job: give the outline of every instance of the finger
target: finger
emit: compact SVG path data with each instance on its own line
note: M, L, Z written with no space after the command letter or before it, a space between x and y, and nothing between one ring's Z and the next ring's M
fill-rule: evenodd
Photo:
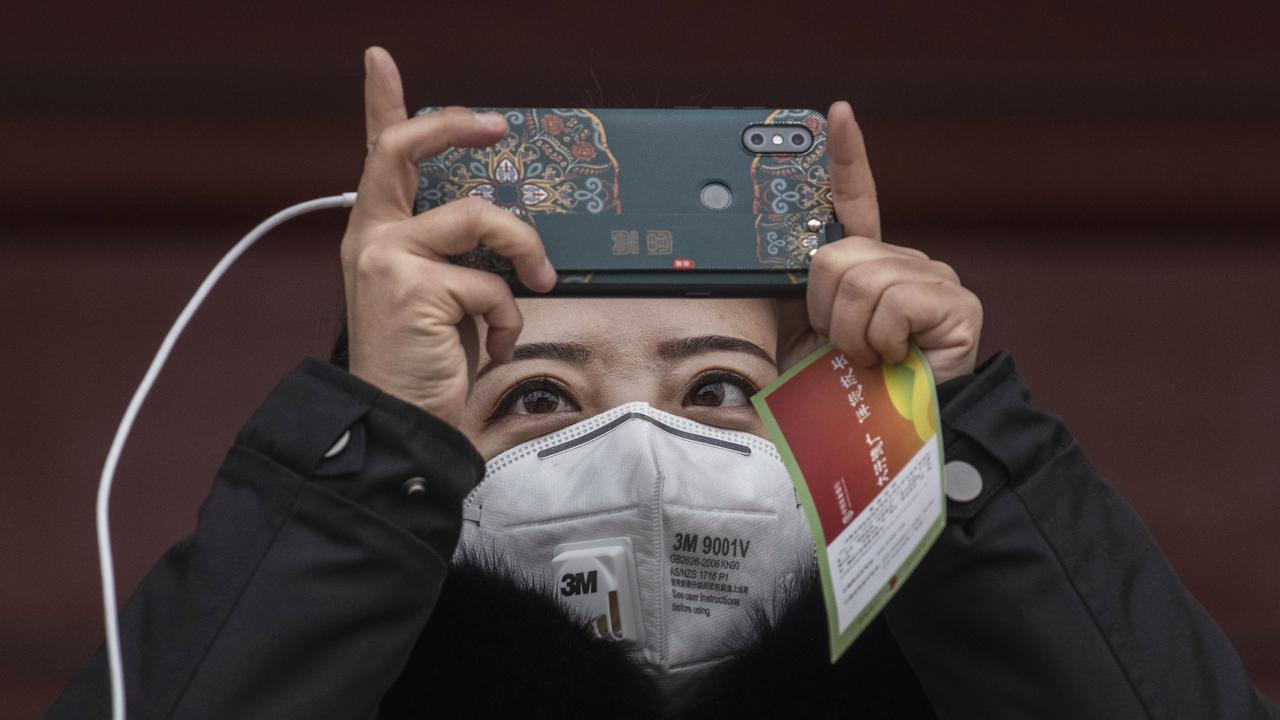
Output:
M925 263L901 258L886 258L850 268L842 278L831 306L831 320L830 337L833 344L852 355L856 361L865 366L874 365L884 357L881 347L872 341L870 323L888 293L901 293L900 288L938 285L950 283ZM892 349L896 349L896 345L888 345Z
M384 128L377 135L369 152L358 190L357 210L376 218L398 219L410 216L417 188L418 172L417 161L439 153L451 147L474 147L491 145L503 137L507 128L505 119L499 113L474 113L467 108L451 107L421 116L414 117Z
M553 288L558 279L536 230L510 213L479 197L450 202L405 221L404 225L409 231L403 235L409 251L436 260L443 260L446 256L463 254L479 245L511 260L520 281L534 292L544 292Z
M522 328L523 319L508 285L498 276L488 272L455 266L443 266L439 277L440 283L453 302L454 311L447 321L457 324L466 324L471 318L482 317L486 326L485 349L489 356L499 362L509 362L512 358L513 350ZM475 332L473 324L470 331Z
M364 57L365 73L364 92L366 135L366 149L371 151L376 139L383 130L407 119L407 113L404 101L402 82L397 66L389 53L381 47L373 46L365 50Z
M882 295L868 324L866 336L869 345L887 364L897 364L906 360L909 351L908 345L912 338L931 354L931 364L937 364L938 356L946 360L948 355L967 356L976 353L977 325L981 325L981 309L972 293L960 286L931 283L901 283L888 288Z
M457 325L459 337L461 342L467 366L467 376L469 381L468 398L479 368L478 331L477 324L472 316L466 316Z
M810 323L813 329L821 335L829 336L833 304L845 275L851 268L886 258L903 258L925 263L929 262L925 254L912 248L905 248L860 237L849 237L820 248L812 259L808 273L806 292Z
M807 302L805 298L780 298L775 301L775 314L778 329L777 338L777 352L775 356L780 362L787 349L793 346L800 337L809 333L810 325L808 317Z
M811 331L805 298L787 298L776 301L776 312L778 332L777 351L778 370L786 371L826 342L826 338Z
M837 216L847 234L881 240L880 219L875 187L862 134L849 103L839 100L831 106L828 113L828 160L832 198Z

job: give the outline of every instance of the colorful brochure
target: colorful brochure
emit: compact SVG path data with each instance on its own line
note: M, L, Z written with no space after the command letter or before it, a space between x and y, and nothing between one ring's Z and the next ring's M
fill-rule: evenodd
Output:
M793 479L814 535L826 607L831 658L833 664L884 607L938 537L944 525L943 450L935 385L929 365L914 345L906 362L895 366L861 367L828 344L810 355L751 398Z

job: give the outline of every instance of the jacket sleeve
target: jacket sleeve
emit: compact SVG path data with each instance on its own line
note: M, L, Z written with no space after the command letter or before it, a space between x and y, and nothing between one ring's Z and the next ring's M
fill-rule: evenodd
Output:
M335 367L308 358L272 392L239 434L201 507L195 534L172 548L146 576L121 613L121 634L129 718L371 718L388 687L398 676L436 601L460 530L462 498L483 476L484 462L456 429ZM100 649L47 714L48 719L110 717L106 655Z
M1180 582L1135 511L1102 479L1057 417L1033 407L1009 356L1001 353L973 375L940 386L948 474L960 463L968 463L982 476L982 493L966 503L948 502L948 523L937 543L885 611L891 628L940 718L1136 718L1225 720L1280 717L1280 711L1254 688L1229 640Z

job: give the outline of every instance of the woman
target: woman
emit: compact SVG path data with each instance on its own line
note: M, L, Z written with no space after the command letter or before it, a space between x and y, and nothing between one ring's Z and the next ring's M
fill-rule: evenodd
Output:
M121 628L132 717L670 716L1194 718L1275 717L1277 708L1256 692L1224 635L1180 584L1136 515L1098 476L1056 418L1033 407L1006 354L975 367L982 308L947 265L880 241L877 201L861 137L847 103L829 111L829 155L834 202L849 235L816 253L804 303L757 300L520 300L496 276L446 261L479 245L511 258L524 285L545 292L557 279L533 229L485 201L458 201L413 217L418 160L452 146L488 146L507 131L502 118L455 108L408 120L397 69L384 50L366 52L367 161L342 248L350 341L332 365L307 360L272 393L241 432L202 508L198 532L159 562L124 609ZM581 437L598 419L648 418L603 442L583 444L571 469L583 490L633 487L639 448L679 447L648 459L685 479L708 468L683 456L677 438L700 433L763 449L762 427L746 398L827 338L863 367L904 359L909 337L925 352L939 385L947 457L977 469L983 491L950 505L945 533L882 615L835 666L826 662L824 619L803 564L778 563L777 575L801 579L798 587L758 593L760 615L747 612L709 635L657 611L641 620L649 640L640 646L590 636L531 574L518 528L560 517L549 499L495 482L543 438ZM106 665L100 652L47 715L56 718L106 714ZM462 515L463 500L485 476L490 500L530 515L483 535L486 519ZM796 542L795 526L780 522L761 532L780 547ZM743 470L776 485L787 480L766 462ZM720 479L730 489L742 478L725 470ZM466 551L451 567L461 533ZM663 580L642 576L647 593Z

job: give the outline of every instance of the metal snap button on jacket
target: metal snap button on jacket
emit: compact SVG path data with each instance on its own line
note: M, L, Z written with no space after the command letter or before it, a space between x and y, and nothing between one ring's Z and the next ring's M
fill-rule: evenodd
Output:
M406 481L402 487L404 492L407 497L414 497L423 495L426 491L426 482L424 478L420 477L413 477Z
M983 487L983 480L980 473L973 465L961 460L954 460L946 463L944 470L945 492L948 498L957 502L967 502L976 498L981 494Z
M348 429L342 434L329 450L324 453L323 458L330 459L341 453L349 444L351 437L351 431Z

